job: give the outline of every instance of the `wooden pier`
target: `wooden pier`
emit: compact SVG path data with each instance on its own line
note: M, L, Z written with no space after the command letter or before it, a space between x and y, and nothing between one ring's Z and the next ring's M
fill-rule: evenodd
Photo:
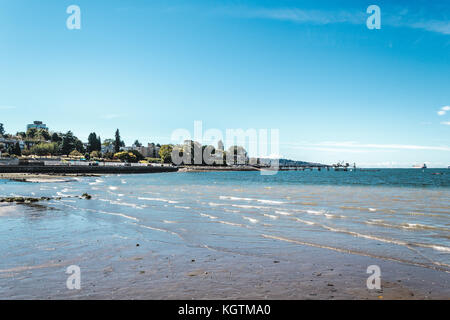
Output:
M294 165L286 166L280 166L276 167L276 166L271 167L257 166L253 166L261 170L267 170L290 171L311 171L315 170L320 171L356 171L356 163L352 167L347 163L338 163L331 165L324 165L320 164L314 165L304 165L292 166Z

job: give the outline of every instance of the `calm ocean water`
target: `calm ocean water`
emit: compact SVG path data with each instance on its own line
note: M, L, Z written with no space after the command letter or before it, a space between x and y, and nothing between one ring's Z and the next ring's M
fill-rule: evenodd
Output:
M446 169L384 169L379 171L338 172L330 171L280 172L273 176L262 176L257 172L228 172L174 173L135 175L118 175L78 178L76 182L53 183L27 183L0 181L0 196L62 196L63 200L54 200L33 205L0 206L0 270L13 270L19 266L40 265L66 257L72 259L94 259L101 255L107 255L110 260L115 256L105 252L107 246L120 246L121 239L132 239L138 234L142 238L158 242L161 247L165 242L207 248L212 250L262 255L269 250L278 250L289 255L288 245L321 247L332 250L404 262L450 273L450 170ZM63 197L80 195L85 192L92 194L92 200ZM268 238L274 244L267 248Z

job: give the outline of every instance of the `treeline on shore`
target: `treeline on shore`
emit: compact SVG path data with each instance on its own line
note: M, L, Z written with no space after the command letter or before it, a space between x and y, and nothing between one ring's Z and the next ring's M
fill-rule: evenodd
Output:
M114 139L106 139L102 142L101 137L94 132L89 134L87 143L84 143L69 130L65 133L51 132L45 129L35 128L30 128L25 132L18 132L14 135L5 133L4 125L0 123L0 155L4 158L16 158L49 157L96 161L116 161L132 163L169 163L180 165L173 157L182 158L185 165L215 165L224 166L236 164L248 164L247 153L243 147L233 146L226 151L217 149L212 145L204 146L192 141L187 145L177 145L169 144L161 145L157 144L158 152L152 157L146 157L138 150L143 146L137 139L131 147L125 147L125 143L121 138L119 129L116 130ZM194 149L199 149L201 153L201 160L197 162ZM208 154L207 158L202 156Z

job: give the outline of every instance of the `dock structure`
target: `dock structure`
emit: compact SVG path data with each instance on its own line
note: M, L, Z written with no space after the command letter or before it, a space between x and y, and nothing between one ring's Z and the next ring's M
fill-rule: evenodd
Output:
M349 163L338 163L331 165L318 164L298 165L281 165L277 167L254 166L261 170L268 169L276 170L281 171L311 171L315 170L320 171L325 170L323 171L328 171L332 170L337 171L352 171L356 170L356 163L351 167Z

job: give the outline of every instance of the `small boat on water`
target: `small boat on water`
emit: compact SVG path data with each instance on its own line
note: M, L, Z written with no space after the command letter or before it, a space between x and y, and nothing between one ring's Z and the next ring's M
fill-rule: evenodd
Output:
M427 167L425 163L422 165L413 165L413 168L420 169L427 169Z

